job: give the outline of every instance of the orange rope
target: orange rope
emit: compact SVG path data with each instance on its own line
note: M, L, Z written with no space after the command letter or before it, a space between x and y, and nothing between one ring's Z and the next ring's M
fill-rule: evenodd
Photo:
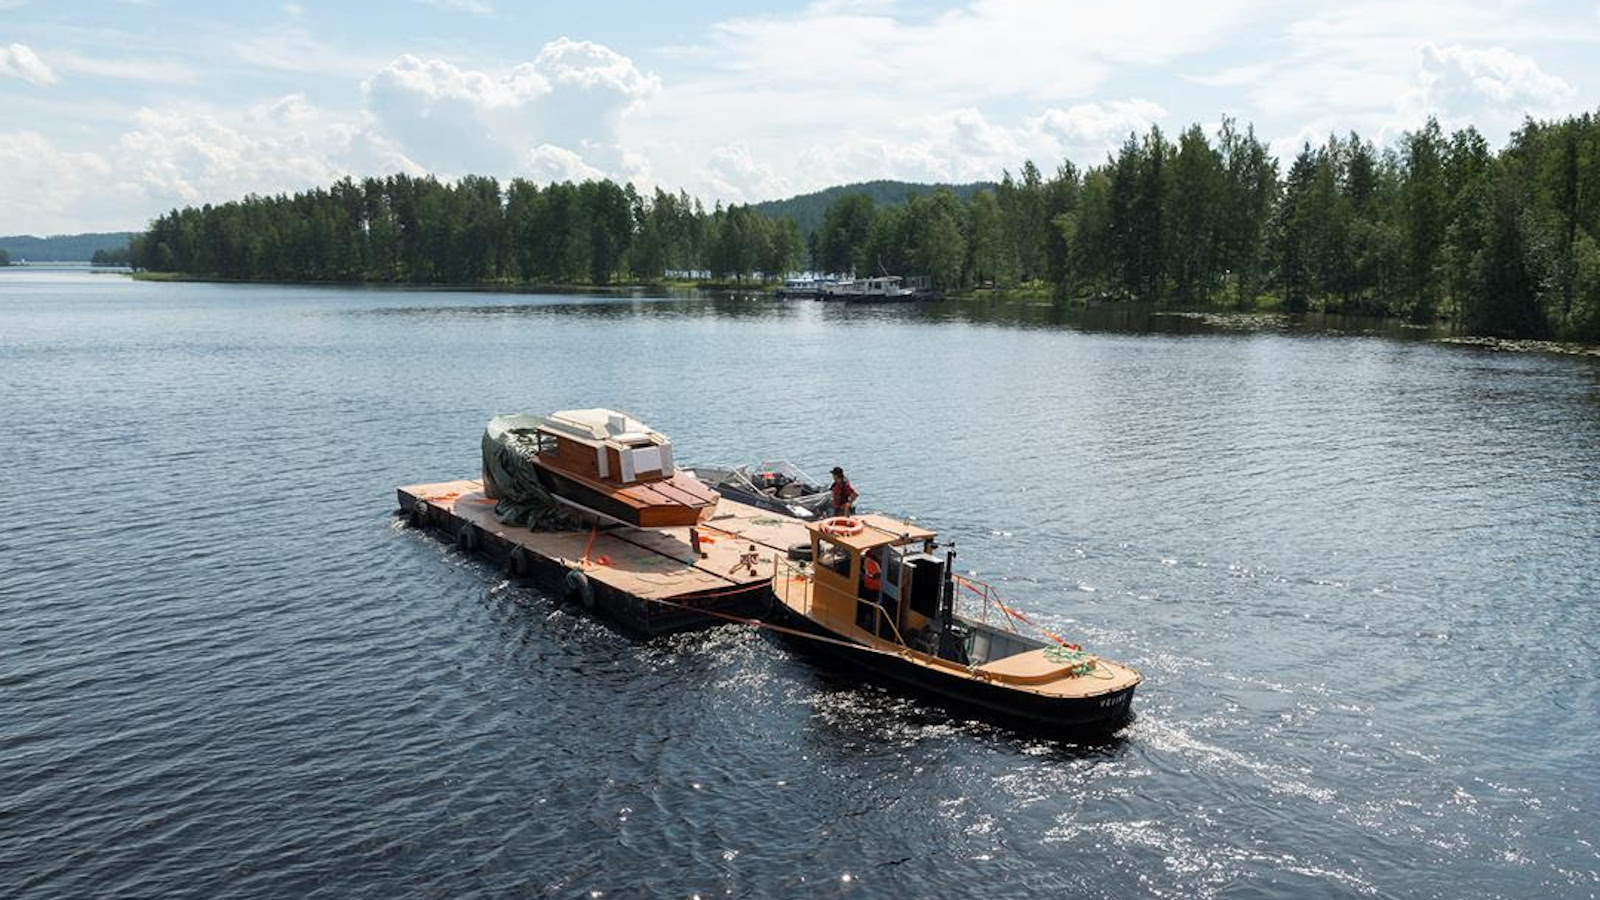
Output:
M586 545L580 561L580 567L587 567L589 564L589 556L598 533L598 524L592 527L591 534Z
M1067 642L1064 638L1034 622L1019 611L1010 608L996 596L991 598L1003 613L1015 620L1026 624L1038 630L1065 648L1076 650L1081 650L1081 646ZM965 578L956 574L955 579L961 584L981 597L986 595Z

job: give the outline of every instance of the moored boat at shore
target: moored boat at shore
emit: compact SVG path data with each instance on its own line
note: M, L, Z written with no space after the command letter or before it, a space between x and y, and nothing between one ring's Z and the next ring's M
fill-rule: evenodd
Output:
M826 286L822 289L821 298L827 300L842 300L848 302L889 302L915 299L915 291L902 285L904 280L899 276L886 275L860 279L853 279Z
M775 296L779 299L816 299L820 297L824 290L836 283L835 279L817 277L813 278L803 277L786 279L783 285L776 289Z
M953 573L954 551L935 556L935 533L883 515L866 515L809 523L811 561L792 566L780 563L773 582L775 616L781 624L807 634L793 645L835 658L942 701L1059 733L1109 731L1127 721L1140 674L1131 668L1091 654L1040 628L1048 641L1020 633L1015 626L1028 620L1002 603L988 586ZM978 603L977 615L960 608Z

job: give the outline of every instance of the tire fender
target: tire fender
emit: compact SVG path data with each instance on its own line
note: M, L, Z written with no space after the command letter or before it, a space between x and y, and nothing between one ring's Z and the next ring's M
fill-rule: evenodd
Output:
M592 586L585 574L580 571L574 569L568 571L563 583L563 593L566 599L577 602L586 610L593 612L595 608L595 600Z
M529 575L531 567L531 561L527 550L521 545L514 546L507 559L507 570L514 579L524 579Z

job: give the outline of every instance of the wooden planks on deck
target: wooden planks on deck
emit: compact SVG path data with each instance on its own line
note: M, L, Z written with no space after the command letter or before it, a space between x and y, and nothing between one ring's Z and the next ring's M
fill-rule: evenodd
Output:
M485 542L503 559L515 547L568 571L580 571L591 582L627 598L678 602L695 598L746 595L746 600L759 595L764 606L775 559L784 557L790 545L809 540L804 522L722 498L711 520L699 526L702 556L694 554L688 527L642 528L611 526L592 531L535 531L499 522L494 513L495 502L484 495L480 480L461 480L399 487L400 508L410 511L420 502L429 507L428 521L448 522L451 535L469 523L488 538ZM741 557L754 552L755 566L741 565Z

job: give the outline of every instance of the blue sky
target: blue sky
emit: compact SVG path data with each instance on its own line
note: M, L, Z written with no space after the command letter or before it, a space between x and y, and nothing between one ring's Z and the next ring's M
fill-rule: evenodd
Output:
M1435 114L1448 128L1475 123L1497 147L1525 116L1551 117L1600 108L1600 0L1461 2L1422 0L1317 4L1260 0L1101 2L825 0L810 3L516 2L512 0L391 0L387 2L202 3L185 0L0 0L0 234L139 228L166 208L321 185L343 176L403 172L552 179L606 176L732 203L771 199L840 183L885 177L924 181L993 178L1031 158L1048 171L1064 158L1094 164L1128 133L1155 123L1172 133L1196 121L1212 130L1225 114L1255 126L1280 154L1352 129L1383 144Z

